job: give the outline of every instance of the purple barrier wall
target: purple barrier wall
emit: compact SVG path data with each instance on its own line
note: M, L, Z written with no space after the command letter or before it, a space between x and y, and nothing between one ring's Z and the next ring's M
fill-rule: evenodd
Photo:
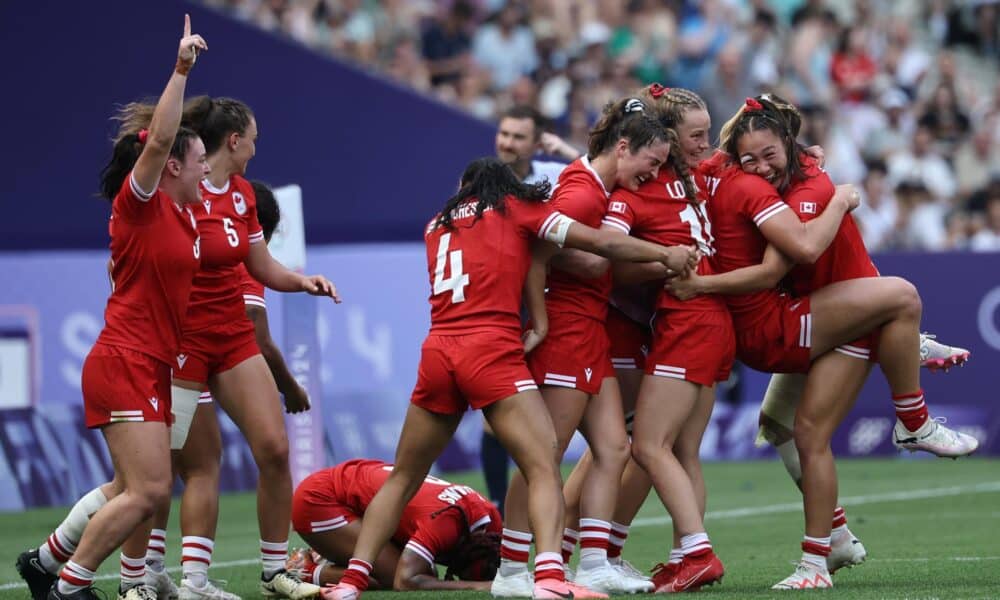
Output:
M395 240L418 241L427 218L454 189L456 177L472 157L492 153L492 127L455 110L198 4L180 1L167 2L36 0L0 3L0 54L19 57L9 65L0 105L8 139L19 142L0 145L0 161L9 175L0 179L0 198L8 209L0 226L0 249L107 248L107 207L92 195L97 192L99 171L110 155L114 105L161 94L173 65L185 11L191 13L194 30L204 35L210 47L192 72L186 93L243 98L256 112L260 137L251 169L253 177L277 184L294 181L303 187L307 215L306 239L313 243Z
M273 333L299 371L309 376L313 401L320 403L325 436L307 441L316 453L298 452L299 460L332 461L361 456L391 459L415 377L420 345L429 325L428 284L423 245L416 244L313 246L308 251L309 271L327 274L337 285L345 301L342 305L310 297L287 298L267 292ZM30 506L67 503L109 476L109 464L101 437L83 428L79 382L81 364L101 327L107 291L104 251L0 254L0 329L14 334L0 338L0 389L25 390L0 397L0 510L15 510ZM934 413L983 440L983 453L1000 454L1000 407L996 366L1000 363L1000 254L884 255L876 260L883 273L903 275L918 285L924 300L924 328L973 351L970 365L946 375L924 375L924 388ZM734 404L718 403L702 449L706 459L742 459L769 455L769 451L753 448L758 404L768 379L762 373L745 372L743 399ZM892 453L889 435L894 416L881 375L876 369L854 411L837 435L836 450L839 456L862 456ZM224 419L224 490L251 489L257 477L251 455L232 423ZM438 466L443 469L472 468L477 464L480 419L471 412Z

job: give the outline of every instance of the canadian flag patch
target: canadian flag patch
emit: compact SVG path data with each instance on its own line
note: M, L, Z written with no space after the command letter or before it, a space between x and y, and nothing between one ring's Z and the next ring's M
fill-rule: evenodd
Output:
M614 201L610 203L609 210L611 212L615 212L623 214L626 212L626 204L621 201Z
M815 202L800 202L800 212L804 214L816 214L817 206Z

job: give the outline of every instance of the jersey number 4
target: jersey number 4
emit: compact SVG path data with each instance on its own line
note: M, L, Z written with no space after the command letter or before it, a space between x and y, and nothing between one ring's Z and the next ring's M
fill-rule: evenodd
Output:
M464 289L469 283L469 274L463 273L462 250L448 251L451 236L449 232L440 237L435 263L433 290L434 296L448 291L452 292L452 303L459 303L465 301ZM446 262L450 263L450 276L445 279Z

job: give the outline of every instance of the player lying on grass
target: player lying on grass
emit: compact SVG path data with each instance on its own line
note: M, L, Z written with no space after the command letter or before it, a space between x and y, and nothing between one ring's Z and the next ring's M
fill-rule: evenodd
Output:
M499 564L499 549L502 519L496 506L472 488L428 476L405 508L390 544L385 545L373 564L369 585L382 589L409 590L487 590ZM317 585L336 584L343 575L354 549L368 505L392 471L392 465L376 460L355 459L313 473L298 486L293 497L292 521L294 529L310 546L310 550L296 550L288 561L288 570L298 570L303 579ZM436 573L436 564L446 568L445 578L440 579Z

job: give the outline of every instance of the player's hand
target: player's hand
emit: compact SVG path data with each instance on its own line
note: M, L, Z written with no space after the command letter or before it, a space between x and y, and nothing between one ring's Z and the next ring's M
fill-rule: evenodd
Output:
M700 286L700 277L696 272L692 271L685 277L676 277L669 279L665 282L664 287L670 294L683 301L688 300L697 296L701 293Z
M819 167L822 168L825 162L825 153L822 146L817 145L813 145L808 147L803 150L809 156L815 159Z
M302 290L312 295L319 296L330 296L337 304L341 303L341 299L334 284L321 275L312 275L302 277Z
M847 205L847 210L852 211L860 205L861 197L857 187L852 184L842 184L836 186L836 190L835 194L843 198Z
M669 271L677 275L682 275L697 267L698 262L700 261L701 255L695 246L671 246L666 249L664 258L662 261Z
M533 350L544 340L546 333L544 330L540 331L533 328L524 332L522 336L522 341L524 345L524 351L526 355Z
M286 413L294 414L307 411L311 408L310 400L307 392L301 385L296 385L294 390L292 390L288 393L283 394Z
M183 36L180 41L178 55L178 62L189 70L194 65L199 51L207 51L207 44L201 35L191 33L191 22L189 14L185 14L185 21L184 25Z
M574 159L579 155L579 151L565 141L557 135L549 132L543 132L540 137L540 144L544 153L548 155Z

